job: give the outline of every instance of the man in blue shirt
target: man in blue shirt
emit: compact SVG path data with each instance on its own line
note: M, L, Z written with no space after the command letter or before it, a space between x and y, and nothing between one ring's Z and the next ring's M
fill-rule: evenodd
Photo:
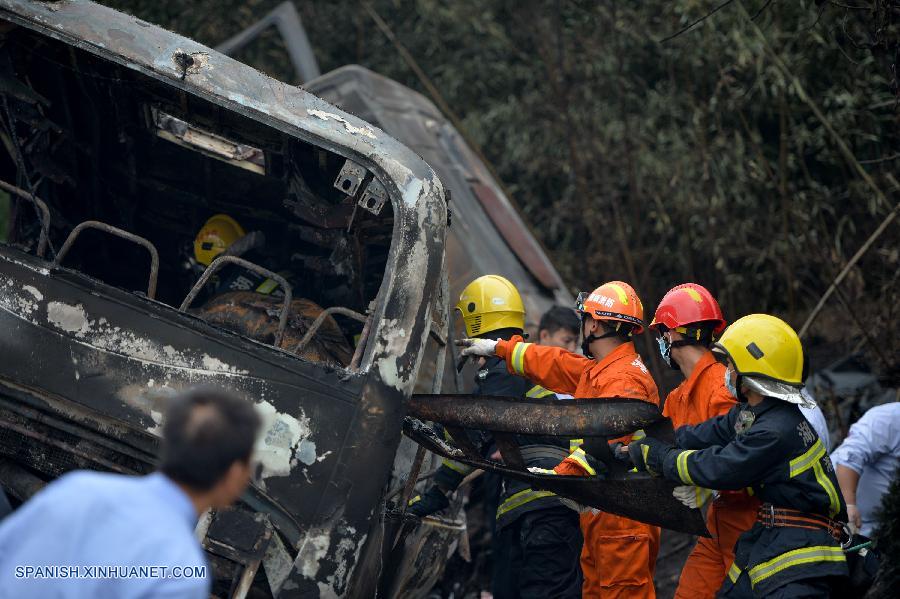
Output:
M876 513L900 465L900 403L892 402L869 409L850 429L848 437L830 456L836 467L837 478L847 505L849 523L857 528L863 536L872 537L877 524Z
M160 471L143 477L84 471L69 473L49 485L0 523L0 597L30 598L34 597L83 598L94 597L207 599L210 591L210 572L202 549L193 533L199 515L208 509L229 506L245 489L251 473L251 454L260 421L251 402L211 389L197 389L172 399L164 423Z

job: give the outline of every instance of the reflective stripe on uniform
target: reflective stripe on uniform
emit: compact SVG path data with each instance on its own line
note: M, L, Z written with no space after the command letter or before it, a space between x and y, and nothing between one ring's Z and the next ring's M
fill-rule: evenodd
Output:
M533 398L543 398L549 396L554 395L554 392L546 389L539 385L535 385L526 393L526 397Z
M646 437L646 434L643 429L638 429L640 430L635 431L632 436L632 440L635 441L642 439Z
M825 455L825 449L821 441L817 439L815 443L802 455L790 461L790 478L795 477L809 469Z
M465 476L471 473L475 468L452 460L445 458L442 461L442 465L447 467L455 472Z
M583 437L578 439L571 439L569 443L569 451L570 453L574 452L578 449L585 443Z
M841 562L846 560L841 548L834 546L812 546L786 552L751 568L748 573L752 588L758 583L788 568L801 565L824 562Z
M272 293L276 288L279 284L277 282L271 279L267 279L257 287L256 292L267 295Z
M518 342L514 347L511 354L511 358L510 362L514 371L518 374L523 375L525 374L524 365L524 356L527 349L531 344L531 343Z
M536 491L529 488L514 494L509 497L498 507L496 515L497 519L510 511L519 507L531 501L542 498L555 496L554 493L547 491Z
M596 475L595 469L588 464L587 456L583 449L579 447L566 458L575 461L580 466L590 475Z
M736 565L733 561L728 572L728 576L732 583L736 584L738 579L742 572L740 568L736 566Z
M826 456L826 451L824 446L818 438L815 443L802 455L790 461L790 477L793 478L803 473L812 468L816 479L825 492L829 499L829 516L834 517L840 510L840 501L834 485L825 473L821 463L822 458Z
M688 456L697 450L686 450L679 453L676 459L677 471L682 482L689 485L696 485L690 476L687 461Z

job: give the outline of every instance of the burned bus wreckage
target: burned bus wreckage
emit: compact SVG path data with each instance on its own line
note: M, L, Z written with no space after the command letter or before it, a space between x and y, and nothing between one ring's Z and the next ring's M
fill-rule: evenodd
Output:
M519 468L512 449L506 464L491 462L435 437L425 421L489 430L501 441L509 434L566 434L601 439L642 428L666 430L656 407L629 401L547 405L438 394L464 391L453 365L449 264L462 250L448 246L448 196L438 176L422 158L380 129L301 89L282 83L196 42L87 0L0 0L0 188L11 197L12 214L6 243L0 243L0 487L17 502L25 501L48 481L78 467L136 475L153 470L165 400L178 390L204 384L224 386L255 402L265 424L257 449L259 476L236 507L201 516L197 531L209 558L216 596L328 597L420 596L435 575L413 573L430 559L444 559L460 534L460 526L423 527L403 510L421 472L425 449L566 494L584 503L692 533L705 534L701 515L672 499L670 484L619 470L611 460L608 480L551 481ZM240 224L241 238L207 266L197 261L193 240L207 221L222 215ZM549 262L538 246L525 245L523 263L546 269ZM544 297L565 295L561 283ZM264 285L225 285L243 279Z

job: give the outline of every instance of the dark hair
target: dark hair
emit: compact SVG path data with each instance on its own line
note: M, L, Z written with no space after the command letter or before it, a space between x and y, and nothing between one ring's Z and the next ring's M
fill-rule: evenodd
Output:
M175 396L170 400L163 427L160 470L174 481L200 491L209 490L217 484L236 461L247 462L251 457L261 420L251 402L216 388L197 388Z
M581 322L573 309L557 305L552 307L542 315L538 328L539 332L545 330L552 334L561 329L568 331L578 335L581 329Z

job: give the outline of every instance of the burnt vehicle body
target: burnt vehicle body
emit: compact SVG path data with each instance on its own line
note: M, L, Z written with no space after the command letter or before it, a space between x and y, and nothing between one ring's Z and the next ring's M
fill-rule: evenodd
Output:
M204 516L198 527L212 565L215 593L244 596L251 590L281 597L374 596L383 560L383 503L392 479L406 401L416 384L438 390L440 376L420 377L422 360L432 360L431 373L441 373L448 333L444 246L448 214L441 181L423 160L383 132L300 89L275 80L195 42L116 11L82 0L55 2L0 0L0 135L6 151L0 162L0 185L14 200L8 241L0 249L0 485L21 502L47 480L77 467L138 474L152 470L166 397L197 383L226 386L256 402L266 427L258 446L259 478L236 508ZM207 218L226 213L266 239L253 257L220 256L205 271L192 260L192 240ZM215 280L230 267L257 273L282 289L278 297L223 296L215 288Z

